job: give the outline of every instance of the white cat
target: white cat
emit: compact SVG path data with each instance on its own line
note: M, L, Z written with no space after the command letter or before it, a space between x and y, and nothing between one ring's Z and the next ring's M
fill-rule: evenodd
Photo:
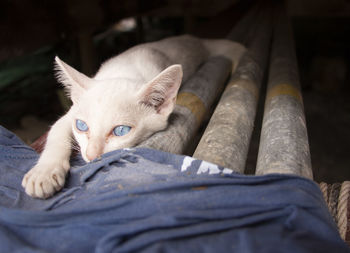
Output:
M71 142L73 135L79 145L82 156L88 163L104 153L121 148L132 147L144 140L154 133L166 128L168 118L174 109L177 93L182 81L187 80L208 57L215 55L225 55L233 61L235 67L245 50L241 44L225 40L203 40L187 35L174 37L151 43L143 44L132 48L104 63L94 77L90 78L74 69L56 57L56 64L58 80L64 85L73 103L69 111L53 125L48 135L45 147L37 163L23 178L22 185L29 196L40 198L48 198L63 187L66 175L70 167L69 161L72 147Z

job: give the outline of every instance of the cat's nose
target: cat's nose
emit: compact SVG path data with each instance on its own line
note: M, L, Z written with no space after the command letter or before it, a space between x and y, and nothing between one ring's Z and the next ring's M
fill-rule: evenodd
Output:
M102 145L98 143L89 143L86 151L86 155L89 160L90 161L91 161L97 158L103 154L103 145Z
M86 155L89 161L92 161L99 157L100 157L101 154L95 154L87 153Z

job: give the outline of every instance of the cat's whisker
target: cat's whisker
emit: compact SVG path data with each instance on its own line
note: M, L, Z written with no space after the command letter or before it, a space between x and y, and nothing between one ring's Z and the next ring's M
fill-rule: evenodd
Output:
M80 147L79 145L73 136L71 136L69 142L71 145L71 149L75 151L80 152Z

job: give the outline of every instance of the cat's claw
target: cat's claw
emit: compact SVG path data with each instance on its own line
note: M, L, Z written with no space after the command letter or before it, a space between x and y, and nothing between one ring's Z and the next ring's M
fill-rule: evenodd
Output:
M51 197L54 193L58 191L63 187L65 182L65 178L69 168L69 163L59 163L61 164L49 165L43 165L39 164L34 167L27 173L25 175L22 181L22 185L25 189L25 192L30 196L36 198L40 198L45 199Z

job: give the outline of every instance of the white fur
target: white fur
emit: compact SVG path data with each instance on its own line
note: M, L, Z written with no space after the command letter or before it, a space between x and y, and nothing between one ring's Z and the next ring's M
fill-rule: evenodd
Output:
M25 176L22 182L27 194L33 197L46 198L52 195L63 187L66 175L69 170L69 160L71 152L71 139L73 135L79 145L83 158L88 162L98 157L102 154L116 149L132 147L144 140L154 133L166 128L168 118L174 108L177 93L182 80L186 80L210 55L225 55L232 59L236 66L245 49L239 44L222 40L202 40L189 36L180 36L137 46L105 62L97 73L94 78L90 78L72 68L56 57L56 66L58 79L65 87L73 102L72 106L68 113L56 122L50 130L45 148L37 164ZM113 129L120 125L132 126L130 133L123 136L113 136ZM84 133L75 128L75 119L80 119L87 123L89 130Z

